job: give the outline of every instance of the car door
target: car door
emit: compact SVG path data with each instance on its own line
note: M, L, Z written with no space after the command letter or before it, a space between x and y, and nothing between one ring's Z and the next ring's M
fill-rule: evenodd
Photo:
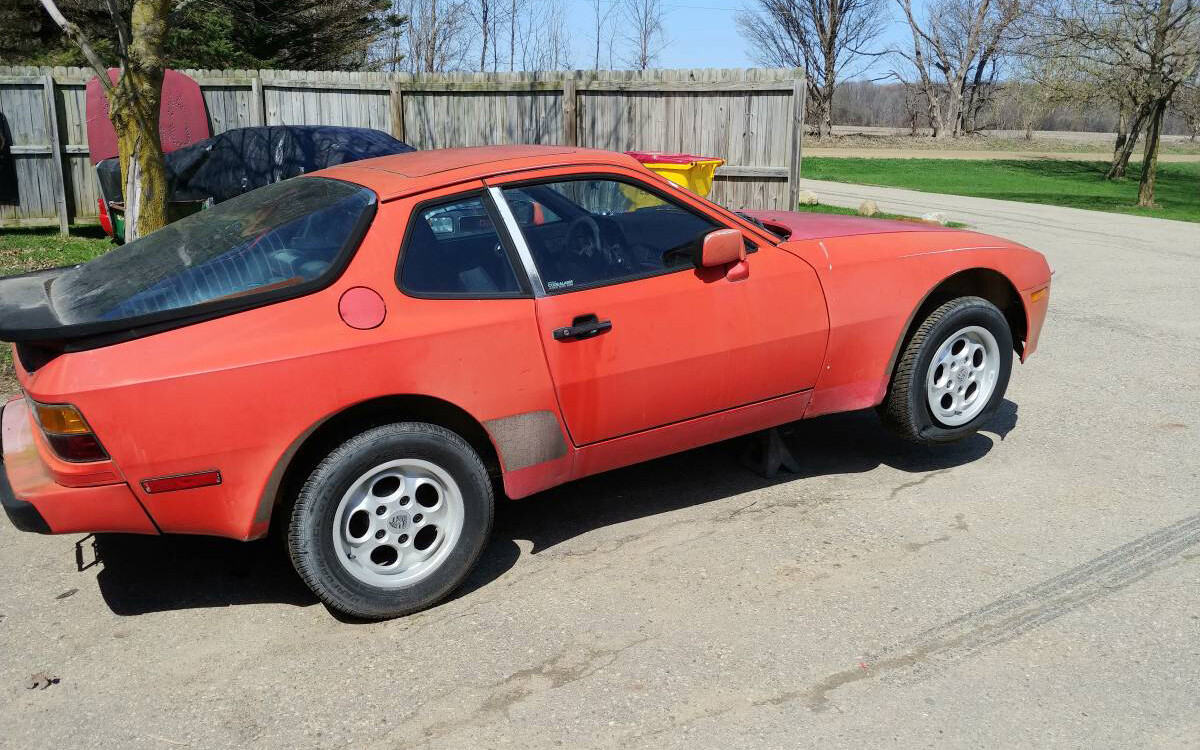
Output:
M812 388L821 363L827 335L826 307L814 272L803 260L766 243L751 248L749 278L730 281L722 269L697 268L694 261L704 235L724 227L715 216L624 174L552 176L491 189L509 222L519 227L519 252L531 271L540 333L565 422L575 445L585 445Z

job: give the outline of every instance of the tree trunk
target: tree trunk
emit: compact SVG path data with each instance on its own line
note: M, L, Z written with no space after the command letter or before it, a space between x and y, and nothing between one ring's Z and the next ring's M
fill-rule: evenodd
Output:
M1168 100L1159 100L1153 106L1147 130L1143 156L1142 172L1139 186L1138 207L1155 207L1154 197L1157 163L1160 145L1161 131Z
M1104 178L1109 180L1120 179L1125 176L1129 161L1138 141L1141 127L1145 119L1145 111L1139 109L1135 114L1124 140L1116 151L1109 169Z
M978 115L984 105L983 82L984 72L991 58L992 51L986 48L982 53L979 61L975 67L973 78L964 107L964 130L968 135L976 132Z
M815 89L814 95L810 97L816 128L817 137L821 139L832 137L832 111L833 87L827 84Z
M961 88L952 85L948 87L945 117L945 124L949 130L949 135L954 138L958 138L962 134L963 124L963 98Z
M821 89L822 106L819 127L819 137L824 138L832 137L832 115L836 85L837 67L837 51L833 44L833 39L830 37L823 40L822 48L824 60L823 79Z
M486 61L489 39L489 13L490 9L489 2L486 0L481 4L481 24L480 22L482 42L481 44L480 71L486 71Z
M165 64L163 46L167 29L170 0L134 0L130 18L131 40L123 71L115 87L109 92L110 118L116 132L124 186L125 214L125 240L129 242L167 225L167 179L159 132L159 117L163 76Z
M927 99L927 112L932 132L933 139L944 139L946 135L940 102L935 93L931 88L927 87L925 92Z
M1114 149L1114 164L1116 158L1122 150L1128 137L1128 124L1129 116L1127 110L1123 107L1121 107L1118 114L1116 141Z

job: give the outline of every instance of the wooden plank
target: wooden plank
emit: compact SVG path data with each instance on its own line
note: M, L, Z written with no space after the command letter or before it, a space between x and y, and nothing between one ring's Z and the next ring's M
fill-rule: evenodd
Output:
M402 141L406 141L404 109L404 91L399 82L393 82L389 90L389 101L390 131L393 137Z
M780 179L789 179L790 171L789 167L766 167L744 166L722 166L717 168L715 174L719 177L754 177Z
M251 79L251 96L249 104L249 110L250 124L253 126L262 126L266 125L265 104L262 80L260 76L256 76Z
M54 79L49 71L43 75L43 94L53 166L52 171L52 186L55 191L54 200L57 210L60 234L65 236L69 234L70 220L66 198L66 183L63 171L63 163L59 133Z
M197 84L203 88L245 88L253 86L254 77L193 77Z
M794 79L792 90L791 105L791 148L788 179L788 197L787 210L793 210L797 204L802 163L802 143L804 127L806 88L804 79Z
M578 118L577 113L577 105L576 82L573 77L567 77L562 81L561 112L562 143L565 145L574 146L578 144L577 129Z
M10 147L10 153L14 155L33 155L50 154L53 150L50 145L40 144L26 144L22 145L14 145Z
M390 87L385 82L366 82L315 80L292 80L272 79L263 82L263 86L270 88L320 89L388 92Z
M479 93L521 91L560 91L562 85L561 81L522 81L516 82L494 81L433 81L425 79L404 86L409 93L426 92L470 92Z
M0 227L9 228L31 227L30 228L54 226L59 225L59 220L55 218L36 217L30 218L24 218L16 217L14 218L0 218ZM88 218L77 217L76 222L77 225L98 224L98 217L93 216Z
M791 81L635 81L598 80L580 83L578 88L590 91L642 91L662 93L681 93L739 91L778 91L785 92L791 90Z

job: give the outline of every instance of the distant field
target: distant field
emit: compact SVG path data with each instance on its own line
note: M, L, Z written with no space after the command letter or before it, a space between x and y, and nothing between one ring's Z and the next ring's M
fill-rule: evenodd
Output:
M906 133L884 128L861 128L856 130L867 132L853 132L851 128L835 128L834 136L823 139L808 137L805 141L805 152L813 153L829 149L939 151L986 151L1020 153L1049 153L1110 155L1115 143L1115 135L1107 133L1078 133L1037 131L1033 140L1025 140L1022 134L999 130L993 134L964 137L956 139L936 140L926 136L913 137ZM1162 148L1163 155L1200 155L1200 140L1192 141L1185 136L1164 137ZM1140 160L1142 151L1139 144L1133 159Z
M1008 159L1000 160L958 161L926 159L810 158L804 160L803 177L812 179L905 188L927 192L1039 203L1187 221L1200 222L1200 164L1159 164L1156 194L1160 209L1144 209L1135 207L1141 165L1131 164L1128 177L1120 181L1104 181L1102 177L1106 165L1100 162Z
M83 262L110 250L113 246L97 226L82 227L71 227L71 237L61 237L56 228L8 229L0 230L0 277ZM0 347L0 395L15 393L17 386L12 367L10 345L4 342Z

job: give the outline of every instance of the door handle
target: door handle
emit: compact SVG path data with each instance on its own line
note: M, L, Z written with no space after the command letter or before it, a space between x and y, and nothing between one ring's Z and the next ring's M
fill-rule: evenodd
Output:
M594 337L612 328L612 322L608 320L601 321L594 313L575 317L571 326L558 328L553 331L553 338L561 341L568 340L579 340Z

